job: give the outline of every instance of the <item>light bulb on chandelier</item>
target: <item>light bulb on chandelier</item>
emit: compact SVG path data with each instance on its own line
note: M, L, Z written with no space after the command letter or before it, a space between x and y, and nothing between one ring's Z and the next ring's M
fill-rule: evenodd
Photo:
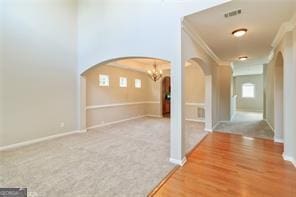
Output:
M152 80L156 82L158 80L162 77L162 70L157 69L157 67L156 63L154 63L153 68L152 70L148 70L148 72L147 70L148 74Z

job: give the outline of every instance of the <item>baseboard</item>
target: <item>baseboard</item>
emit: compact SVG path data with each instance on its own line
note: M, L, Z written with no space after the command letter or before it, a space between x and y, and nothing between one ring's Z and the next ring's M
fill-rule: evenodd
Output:
M220 123L221 122L223 121L218 121L213 127L211 130L211 132L215 130L216 128ZM227 120L227 122L228 122L228 121Z
M171 163L182 166L187 162L187 160L185 156L182 160L179 160L171 158L169 160Z
M280 143L284 143L284 140L281 138L274 138L274 142Z
M160 118L164 118L160 115L155 115L149 114L144 116L149 117Z
M13 144L0 147L0 151L4 151L13 149L29 145L45 141L61 137L65 136L79 133L83 133L85 131L83 130L74 130L76 131L64 132L66 133L57 134L45 137L35 139L22 142Z
M296 161L293 157L289 156L288 156L283 153L282 156L284 160L289 161L293 164L296 169Z
M274 133L275 133L274 130L274 129L271 125L267 119L264 119L264 120Z
M234 112L230 119L230 121L234 121L233 120L235 116L235 113L237 112Z
M252 110L243 108L237 108L236 111L243 112L250 112L259 113L263 113L264 111L263 110L253 109Z
M223 121L219 121L212 127L214 128L205 128L204 130L208 132L213 132L217 126L218 126L220 122L224 122Z
M129 118L116 121L114 121L106 123L96 125L88 127L87 126L87 130L98 128L110 125L119 123L127 121L141 118L145 117L145 115L140 115L142 116L137 116Z
M185 119L186 121L199 122L205 123L205 120L199 119Z

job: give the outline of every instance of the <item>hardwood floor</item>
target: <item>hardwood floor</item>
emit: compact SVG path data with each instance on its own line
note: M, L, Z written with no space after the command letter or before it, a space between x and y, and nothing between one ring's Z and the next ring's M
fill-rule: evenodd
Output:
M283 160L282 157L283 148L282 144L275 143L271 140L256 139L244 137L239 135L220 133L211 133L187 157L188 161L184 166L177 169L164 181L149 196L217 196L221 197L228 196L238 196L251 197L259 196L296 197L296 168L289 162Z

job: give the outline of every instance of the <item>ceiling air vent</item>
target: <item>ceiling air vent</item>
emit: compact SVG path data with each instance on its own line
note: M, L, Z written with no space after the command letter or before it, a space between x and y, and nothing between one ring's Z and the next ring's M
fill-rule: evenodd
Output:
M237 9L239 10L232 11L224 14L225 19L226 18L235 16L241 14L242 10L241 12L241 9Z

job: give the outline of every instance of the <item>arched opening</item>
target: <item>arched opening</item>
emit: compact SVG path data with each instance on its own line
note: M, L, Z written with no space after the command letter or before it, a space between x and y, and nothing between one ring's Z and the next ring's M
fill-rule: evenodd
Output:
M212 131L211 104L212 106L211 91L212 93L211 84L211 80L210 69L205 65L201 59L197 58L192 58L186 62L184 69L184 89L185 111L185 130L185 143L186 151L190 150L200 141L201 141L205 135L206 137L207 131ZM187 135L191 137L186 136Z
M275 134L274 138L278 141L282 141L284 138L284 120L283 116L284 112L283 111L284 108L283 103L283 92L284 88L283 77L284 79L283 72L283 64L284 66L283 56L281 52L279 52L276 58L274 70L274 126Z
M171 105L171 81L169 76L167 76L162 79L162 99L161 97L162 103L162 116L165 117L170 117L170 115L171 109L170 111Z
M148 71L161 71L164 76L170 74L166 71L170 69L170 62L162 59L146 57L127 57L123 58L117 58L102 62L91 67L81 74L81 111L80 126L82 130L87 130L97 128L106 125L145 116L162 117L161 99L161 78L155 81ZM155 64L157 68L153 68Z
M187 71L190 66L196 67L194 68L198 70L198 72L194 72L190 74L194 76L194 77L193 81L197 81L195 85L194 83L192 88L196 87L192 90L190 94L195 92L196 95L194 96L197 101L198 101L196 105L197 108L195 110L198 120L204 122L206 131L212 131L213 126L212 123L212 79L211 70L210 66L206 65L200 58L192 58L186 63L185 68L185 72L186 74L186 69L187 67Z

